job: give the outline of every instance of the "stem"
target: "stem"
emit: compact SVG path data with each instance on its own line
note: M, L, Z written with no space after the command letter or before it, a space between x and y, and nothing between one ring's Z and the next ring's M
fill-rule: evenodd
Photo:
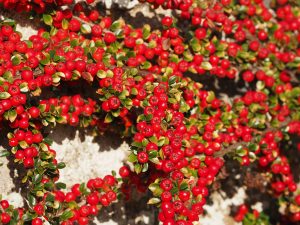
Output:
M233 152L240 146L246 146L250 143L254 143L255 141L256 136L254 136L249 142L241 141L235 143L226 148L224 148L214 154L215 157L223 157L227 154ZM267 125L267 129L263 131L260 135L263 136L267 133L269 132L273 132L279 129L281 129L287 126L292 120L289 117L288 119L281 123L279 127L277 128L273 127L272 128L268 122Z

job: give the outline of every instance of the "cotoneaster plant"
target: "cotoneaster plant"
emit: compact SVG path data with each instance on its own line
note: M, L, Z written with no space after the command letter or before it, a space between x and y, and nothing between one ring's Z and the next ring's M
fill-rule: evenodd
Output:
M238 161L241 167L248 167L259 172L264 179L263 184L283 208L280 224L289 224L300 221L300 193L296 183L300 174L293 174L292 159L299 157L299 148L291 154L292 148L297 148L297 137L300 133L300 92L299 81L300 59L300 6L298 1L284 0L271 1L268 6L261 0L229 0L213 1L167 0L145 1L155 6L174 10L174 17L164 16L159 30L152 30L148 23L137 29L123 20L114 21L108 16L102 16L89 2L75 3L68 1L25 1L0 1L4 10L26 11L28 15L41 20L41 28L26 41L16 29L14 21L6 20L1 21L0 42L0 111L1 133L8 138L1 141L10 147L2 152L2 156L7 156L26 171L22 180L28 187L27 204L22 208L15 208L3 199L0 203L0 224L42 224L47 221L51 224L88 224L99 211L121 198L129 199L133 188L143 193L150 189L153 197L147 202L160 208L158 219L164 225L188 225L200 223L211 185L218 180L218 175L225 163ZM108 129L131 140L130 151L126 164L120 168L119 173L91 179L81 184L74 184L70 190L66 190L66 185L59 181L59 170L65 168L65 163L56 161L56 153L45 133L45 127L54 128L57 124L66 124L79 127L93 127L99 134ZM233 89L244 87L243 93L225 101L219 98L219 93L209 90L205 81L211 82L212 78L231 83ZM242 205L235 216L235 221L242 221L246 224L265 224L270 222L264 213L249 209L249 205ZM75 94L66 93L65 88L78 91L81 85L89 86L90 95L79 92ZM234 86L233 79L240 84ZM42 93L53 93L46 97Z

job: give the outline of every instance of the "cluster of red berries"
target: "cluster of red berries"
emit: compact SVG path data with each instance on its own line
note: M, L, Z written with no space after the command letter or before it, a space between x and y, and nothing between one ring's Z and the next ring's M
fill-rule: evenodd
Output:
M151 65L151 60L156 59L159 67L171 67L174 75L180 75L187 71L199 74L203 74L208 71L213 74L221 78L236 78L240 67L234 62L237 57L241 60L248 61L252 63L269 58L275 58L281 62L277 65L273 59L275 70L278 66L282 67L284 63L289 63L293 67L299 67L299 63L296 58L298 54L291 51L284 52L279 48L282 42L276 39L274 40L270 37L266 40L266 33L274 35L277 32L261 30L256 33L255 28L255 23L249 18L239 20L238 17L233 21L220 3L216 3L213 8L214 12L209 9L204 10L198 7L193 8L194 15L191 21L194 39L190 40L191 49L184 48L185 37L180 35L179 29L175 25L175 23L171 17L164 17L161 24L165 26L160 38L156 33L151 33L149 27L146 27L142 30L137 28L134 33L132 28L121 22L115 22L113 26L114 30L123 29L123 34L114 35L114 32L105 32L105 30L111 26L112 21L109 17L99 18L99 13L94 10L87 10L82 4L76 4L72 15L72 11L58 11L52 20L54 27L68 29L74 32L89 33L93 35L93 39L98 40L103 38L107 45L121 39L124 39L124 46L134 51L135 57L129 57L126 64L133 67L138 66L154 71L160 70L155 65ZM240 76L247 82L251 82L257 80L264 81L269 88L275 83L274 77L267 75L263 70L253 71L248 69ZM228 38L223 40L216 40L216 36L210 37L213 30L220 34L225 33ZM283 81L288 83L291 77L283 71L280 77ZM268 10L262 1L255 2L255 8L262 8L268 12ZM281 92L288 88L281 84L275 86L277 92ZM295 33L289 33L289 39L297 41L298 37ZM135 43L139 38L143 38L145 43ZM292 17L294 23L298 24L298 20L296 16ZM292 19L286 18L288 21L282 21L282 26ZM290 29L282 29L282 32L290 32ZM205 47L201 47L205 41ZM288 58L288 61L281 59ZM230 58L224 57L226 54ZM247 34L251 35L248 39ZM94 24L89 22L98 22Z
M24 0L20 1L16 0L1 0L0 2L1 6L8 10L16 10L17 12L21 12L26 11L24 12L29 12L33 11L40 14L44 12L48 9L49 11L49 7L57 6L61 6L73 4L75 2L72 0L57 0L59 1L49 0L45 1L39 0L30 1L28 0ZM94 2L94 0L87 0L86 3L90 4Z
M77 205L76 201L85 203L75 208L70 209L60 216L62 225L70 225L76 222L81 225L88 225L91 217L98 215L100 208L108 206L117 199L117 193L115 189L117 185L117 181L114 176L108 175L103 178L90 179L85 187L85 185L76 184L72 186L71 191L64 193L63 191L57 190L52 193L48 193L43 196L40 202L33 204L31 211L26 212L21 208L16 209L17 217L21 222L26 214L31 220L31 225L42 225L45 219L50 221L54 218L49 218L45 215L45 211L50 204L55 204L59 207L65 207L69 204ZM4 211L0 213L1 223L3 224L8 224L12 221L12 217L10 213L9 204L5 199L0 202L1 209ZM41 184L46 185L50 180L43 178L41 180Z
M188 11L189 9L192 5L193 1L191 0L138 0L143 3L146 2L154 5L155 9L156 8L160 6L161 6L165 9L179 9L183 11Z
M300 41L296 31L300 22L297 16L300 9L278 0L274 17L261 0L250 1L242 0L234 7L229 0L224 0L213 5L207 4L200 6L189 0L168 0L164 1L147 1L170 9L180 9L182 17L191 21L189 36L182 32L173 17L162 18L162 31L152 31L148 24L136 29L121 20L114 21L109 17L103 17L95 10L84 4L78 3L65 9L58 8L55 13L44 14L42 20L52 29L41 29L26 41L9 25L1 25L0 44L1 59L0 72L0 124L8 124L10 131L7 135L11 152L18 163L22 163L28 171L23 179L30 187L29 209L15 209L4 204L0 209L2 223L6 224L13 220L22 223L29 220L33 225L42 224L44 219L50 222L58 221L62 224L87 224L90 218L98 213L101 206L107 206L115 200L119 188L127 198L133 186L143 193L148 188L154 193L148 204L156 204L160 207L159 220L165 225L189 225L198 220L209 193L208 188L214 181L225 160L221 158L229 147L244 167L257 160L264 171L272 174L271 185L276 196L290 197L297 189L287 157L279 145L287 136L300 134L299 112L300 108L300 89L292 83L292 76L299 68L299 50L295 51L295 43ZM63 192L65 185L59 182L59 170L66 166L61 162L57 162L55 150L51 149L51 144L44 134L44 127L60 123L83 127L95 126L101 130L101 126L113 122L124 127L121 133L132 138L131 151L127 161L133 164L134 172L123 166L119 172L123 180L117 184L114 175L90 180L85 184L77 184L68 192ZM211 74L221 78L235 78L239 73L245 82L256 82L256 90L250 89L241 97L235 97L232 104L224 102L215 96L214 92L203 89L203 85L186 76L189 72L200 74ZM96 95L87 99L79 94L42 99L38 102L31 101L31 96L40 97L47 87L62 91L62 86L75 87L82 82L96 89ZM255 16L264 23L271 23L264 27L251 17ZM292 213L292 219L297 222L299 215L298 211ZM239 218L248 213L242 208ZM276 132L261 131L278 128ZM11 3L10 7L15 7L20 3ZM59 6L67 2L57 2ZM31 10L31 4L25 9ZM292 15L286 17L286 11Z
M243 204L239 206L237 211L234 217L234 220L237 222L242 222L245 218L248 215L246 214L250 214L250 212L248 206L244 204ZM261 216L259 211L258 211L255 209L253 209L251 213L254 216L249 217L249 221L250 219L252 223L254 221L256 220Z
M297 195L296 195L294 199L294 203L298 210L293 213L292 216L292 221L300 221L300 209L299 211L300 205L300 194L299 194Z
M83 126L85 127L89 125L93 125L95 122L91 117L95 110L96 102L90 98L84 100L79 94L72 96L63 96L58 99L57 98L53 98L46 100L41 100L39 106L42 110L43 117L52 116L56 116L56 121L63 124L68 124L72 126L77 126L80 120L80 116L92 119L88 123ZM56 112L59 111L59 113Z
M226 9L233 4L231 0L225 0L220 2L216 2L212 7L207 4L201 7L194 7L191 1L153 1L147 1L152 4L165 5L169 4L168 8L172 8L169 2L176 2L172 6L182 10L182 17L190 20L191 24L195 27L194 35L196 39L191 42L192 49L200 51L203 56L209 53L210 62L212 67L210 73L222 77L234 78L239 70L236 68L229 68L231 60L218 60L221 54L220 50L227 51L228 56L238 58L249 61L252 63L269 58L275 57L279 62L275 67L283 67L283 63L290 63L290 65L299 68L299 63L294 64L292 63L299 54L299 49L295 52L290 50L298 47L290 43L294 41L298 42L300 37L295 31L299 29L299 25L300 21L296 14L292 13L292 7L287 2L283 3L279 1L274 6L278 21L279 27L274 22L268 29L264 28L256 29L255 24L251 17L256 16L262 19L262 22L266 22L270 23L272 16L271 8L266 6L262 0L252 1L240 1L240 5L236 5L237 13L242 16L240 18L237 14L234 21L230 19L231 14L228 14ZM207 40L212 31L226 34L227 39L218 41L211 39L210 42L205 44L205 51L200 49L198 41ZM252 82L255 78L254 71L249 70L243 73L242 77L247 82ZM263 76L267 79L268 87L273 86L274 81L272 76ZM170 26L173 24L169 18L162 21L164 26ZM283 52L280 48L283 42L288 46ZM201 74L206 71L202 70L196 69L197 73ZM241 8L246 8L246 11Z
M275 195L281 195L284 191L295 192L297 189L297 185L294 180L290 166L286 157L282 155L282 150L280 151L278 142L283 139L283 134L279 131L277 132L269 132L262 138L260 142L260 146L255 150L255 154L260 155L259 161L259 165L265 169L269 169L272 175L272 181L271 186L275 193Z

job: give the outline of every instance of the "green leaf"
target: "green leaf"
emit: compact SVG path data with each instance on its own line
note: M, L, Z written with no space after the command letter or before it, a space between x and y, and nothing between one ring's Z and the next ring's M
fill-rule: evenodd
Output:
M81 183L79 187L79 191L84 194L87 194L88 192L87 187L86 189L85 183Z
M22 183L26 183L28 179L28 176L24 176L21 181Z
M178 76L171 76L169 79L168 83L171 87L171 85L176 83L177 77Z
M35 184L40 183L40 182L42 179L43 175L41 174L37 174L33 176L32 180L33 184Z
M121 28L121 22L122 21L118 20L114 22L113 22L110 28L110 30L115 31L120 28Z
M157 145L160 146L160 147L169 143L169 139L166 137L160 137L158 142Z
M150 200L146 203L149 204L156 204L160 203L161 200L158 198L153 198L149 199Z
M48 138L44 138L43 140L46 144L51 145L52 145L53 141L52 139Z
M236 150L236 154L241 157L245 156L247 154L247 150L244 148L239 148Z
M192 48L194 52L199 52L201 50L201 46L199 40L195 38L193 38L192 40L191 38L190 45Z
M41 60L40 59L40 64L44 65L48 65L50 63L50 59L49 58L45 58Z
M132 142L132 144L131 145L135 147L139 147L138 148L143 146L141 142Z
M46 144L44 143L40 143L40 147L42 151L48 151L48 148Z
M59 218L60 221L64 221L70 219L72 216L73 218L73 212L69 210L64 211L63 213Z
M35 197L31 194L29 194L28 197L28 202L31 207L37 204L35 203L37 202Z
M22 217L22 219L25 221L30 221L34 218L34 214L33 214L29 212L25 213Z
M83 34L87 34L91 33L91 29L90 25L86 24L82 24L81 27L81 31Z
M149 139L151 142L157 144L158 141L156 136L151 136Z
M52 16L48 14L43 14L43 19L44 23L48 25L52 25L53 21Z
M17 225L17 221L20 220L19 215L19 211L16 209L14 209L12 215L12 219L10 223L10 225Z
M62 169L66 167L66 164L63 162L61 162L57 164L57 168L60 169Z
M176 104L177 102L178 101L174 98L170 98L169 97L168 102L172 104Z
M133 153L131 153L128 157L128 161L132 163L137 162L137 156Z
M24 83L21 83L19 87L20 87L20 91L23 92L28 92L29 91L28 84L27 82L22 82Z
M6 18L8 19L5 19L5 20L1 22L1 25L15 26L16 24L16 22L14 20L10 19Z
M249 152L249 157L251 162L254 162L256 159L256 154L252 152Z
M45 104L42 104L38 106L39 109L42 113L45 112L46 106Z
M152 151L151 151L148 153L149 159L152 159L158 156L158 152L154 150Z
M209 103L213 101L215 98L215 93L213 91L209 91L208 94L207 98L206 96L206 101Z
M69 24L68 20L64 19L62 21L62 28L66 30L68 29ZM73 45L72 47L74 47Z
M143 28L143 32L142 30L143 35L143 39L145 40L149 38L150 34L151 28L149 24L145 24Z
M101 79L106 78L107 75L106 71L100 70L97 72L97 77Z
M259 146L258 145L254 143L250 143L248 146L249 151L255 152L254 151L258 150Z
M142 146L145 147L149 142L145 137L142 141Z
M147 163L143 164L142 171L143 172L147 172L148 170L149 165L150 164Z
M48 32L43 32L42 37L46 39L49 39L50 37L50 33Z
M0 157L6 157L10 155L10 152L6 150L1 150L0 153Z
M11 95L7 92L0 92L0 99L8 99Z
M153 183L149 185L149 189L153 194L155 196L159 196L163 193L163 189L161 188L159 184L155 183Z
M212 65L208 62L203 62L202 61L201 66L204 70L211 70L212 69Z
M7 71L3 74L3 78L9 82L12 83L14 79L13 75L11 71Z
M104 121L104 123L111 123L113 119L112 115L109 113L108 113L105 118Z
M51 170L56 170L56 165L52 164L54 163L49 163L48 165L47 163L47 168L49 168Z
M66 184L61 182L59 182L55 184L58 190L59 189L65 189L66 188Z
M156 158L149 159L152 163L157 164L161 163L160 162L159 158L158 157L154 157Z
M265 87L265 82L261 81L258 81L256 84L256 89L259 91L263 90Z
M137 164L134 165L134 169L137 174L141 173L142 169L142 166L141 165L137 163Z
M132 88L131 91L132 96L133 95L137 95L138 94L138 90L136 88Z
M227 44L223 44L219 43L218 44L216 48L217 51L223 51L227 48Z
M119 117L120 113L120 109L119 109L115 111L110 112L112 113L111 114L115 117Z
M300 96L300 87L296 87L292 89L291 94L293 97L297 97L296 98Z
M147 70L147 69L151 68L152 64L148 61L146 61L141 65L141 69Z
M19 143L19 144L23 150L24 149L28 147L28 146L27 142L23 141L22 141L20 142Z
M170 67L166 67L164 75L165 78L169 77L173 72L173 69ZM167 79L166 80L167 82Z
M181 98L180 102L180 106L179 111L185 113L183 112L187 112L190 108L186 103L183 98L182 100Z
M47 201L53 202L55 200L55 196L51 194L48 194L46 198L46 202Z
M8 118L10 122L14 122L17 117L17 113L16 110L12 109L13 110L9 110L8 113Z
M11 60L13 65L15 66L20 64L21 60L19 55L14 55L16 56L13 56Z
M184 182L182 184L181 182L180 189L180 190L184 190L188 189L188 183Z

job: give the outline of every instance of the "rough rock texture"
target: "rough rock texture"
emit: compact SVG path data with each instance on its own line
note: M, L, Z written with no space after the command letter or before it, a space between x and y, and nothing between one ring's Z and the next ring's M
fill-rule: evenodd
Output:
M49 138L55 141L51 147L57 151L57 160L65 162L67 167L61 170L60 178L61 182L68 184L85 182L88 179L96 177L102 177L108 174L113 170L117 171L120 167L129 149L128 143L123 142L117 137L112 137L110 138L106 136L102 137L96 137L85 135L78 130L75 130L70 127L64 127L63 136L61 134L57 134L55 129L49 136Z

